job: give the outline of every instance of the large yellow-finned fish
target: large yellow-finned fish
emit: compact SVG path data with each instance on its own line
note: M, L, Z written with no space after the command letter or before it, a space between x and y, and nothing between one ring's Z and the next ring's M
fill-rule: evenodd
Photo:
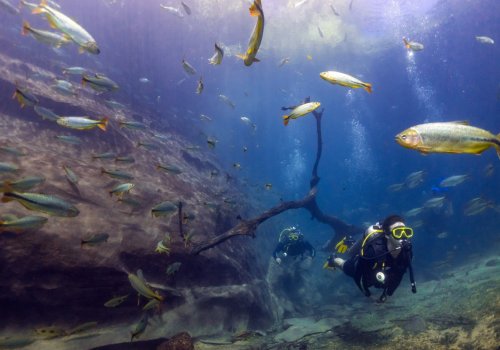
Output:
M252 34L250 38L247 50L244 55L236 55L240 58L243 59L245 66L249 66L256 62L260 61L255 57L258 51L262 40L264 28L264 15L262 7L261 0L254 0L253 3L249 9L251 16L257 16L257 22L255 26Z
M47 5L47 0L41 0L40 5L31 12L34 14L45 14L48 21L52 28L60 30L71 38L79 47L80 52L86 51L93 54L99 54L100 50L95 40L86 30L71 18L51 7Z
M325 80L333 84L337 84L342 86L354 88L359 88L363 87L367 92L372 93L372 85L368 83L363 82L360 80L354 77L344 73L333 71L326 71L320 73L320 77Z
M289 115L287 115L283 116L283 121L285 126L289 124L290 119L296 119L302 116L304 116L311 112L315 110L321 105L320 102L309 102L300 105L294 108Z
M479 154L492 146L496 148L498 157L500 158L500 134L494 135L486 130L471 126L465 121L453 122L442 122L422 124L411 127L396 135L396 141L402 146L407 148L414 149L424 154L431 153L454 153L458 154L462 153L475 154Z

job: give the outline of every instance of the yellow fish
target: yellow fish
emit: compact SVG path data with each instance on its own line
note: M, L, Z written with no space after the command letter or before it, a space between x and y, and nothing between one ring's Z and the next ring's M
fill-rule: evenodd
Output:
M342 86L354 88L358 88L363 87L367 92L372 93L372 85L368 83L363 82L360 80L354 77L344 73L333 71L326 71L321 73L320 72L320 77L325 80L333 84L337 84Z
M245 66L251 66L255 62L260 62L256 57L258 51L263 37L264 25L264 15L262 7L261 0L254 0L253 3L249 9L251 16L257 16L258 18L252 34L250 38L247 50L244 55L237 55L237 57L243 59Z
M317 109L321 104L318 102L309 102L298 106L292 110L290 114L288 115L283 116L283 121L285 126L287 126L289 122L290 119L296 119L309 113Z

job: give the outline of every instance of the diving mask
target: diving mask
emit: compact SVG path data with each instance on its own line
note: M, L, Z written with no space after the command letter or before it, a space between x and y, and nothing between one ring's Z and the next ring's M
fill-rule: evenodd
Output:
M293 241L295 241L299 239L299 234L294 232L295 233L290 233L289 235L289 239Z
M409 227L404 226L400 226L391 230L391 233L392 237L399 240L400 239L406 238L407 239L411 238L413 235L413 229Z

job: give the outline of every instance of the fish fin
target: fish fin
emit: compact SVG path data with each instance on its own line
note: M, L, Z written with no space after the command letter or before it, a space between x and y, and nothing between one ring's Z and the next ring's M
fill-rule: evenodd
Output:
M254 57L253 60L253 62L260 62L260 60Z
M246 56L245 54L237 54L236 57L240 59L245 60Z
M404 43L406 48L409 49L410 47L409 42L404 38L403 37L403 41Z
M251 16L259 16L260 14L259 8L260 2L259 0L254 0L253 4L250 6L249 11Z
M465 125L470 125L470 123L466 120L462 120L464 121L450 121L445 123L449 123L454 124Z
M24 20L22 29L21 34L24 35L28 35L28 34L30 27L29 22Z
M78 49L79 54L83 54L85 51L85 50L81 45Z
M499 143L495 143L494 146L496 149L497 155L500 160L500 132L496 137L496 141Z
M39 14L44 12L44 8L43 7L47 5L47 1L45 0L41 0L40 4L36 8L32 10L32 14Z
M54 21L53 17L49 16L45 16L47 17L47 20L49 24L52 29L58 29L58 28L55 22Z
M108 119L109 118L105 117L100 121L99 125L98 123L97 125L101 130L106 131L106 128L108 123Z
M12 97L12 99L15 99L16 98L18 93L17 90L18 89L16 89Z
M363 85L365 90L369 93L372 93L372 85L368 83L366 83Z
M290 116L286 115L284 116L283 117L283 121L285 126L287 126L289 122Z

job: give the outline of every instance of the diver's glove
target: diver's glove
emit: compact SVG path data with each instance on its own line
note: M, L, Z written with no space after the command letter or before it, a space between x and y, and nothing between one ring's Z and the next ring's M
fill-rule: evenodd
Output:
M411 289L412 293L416 294L415 293L417 292L416 285L414 282L412 283L411 284Z
M276 263L279 265L280 265L282 261L281 258L280 259L279 257L275 259Z
M351 236L346 236L336 244L335 249L338 253L344 253L352 246L354 242Z
M325 262L323 266L324 269L335 269L334 260L334 255L330 255L326 261Z

